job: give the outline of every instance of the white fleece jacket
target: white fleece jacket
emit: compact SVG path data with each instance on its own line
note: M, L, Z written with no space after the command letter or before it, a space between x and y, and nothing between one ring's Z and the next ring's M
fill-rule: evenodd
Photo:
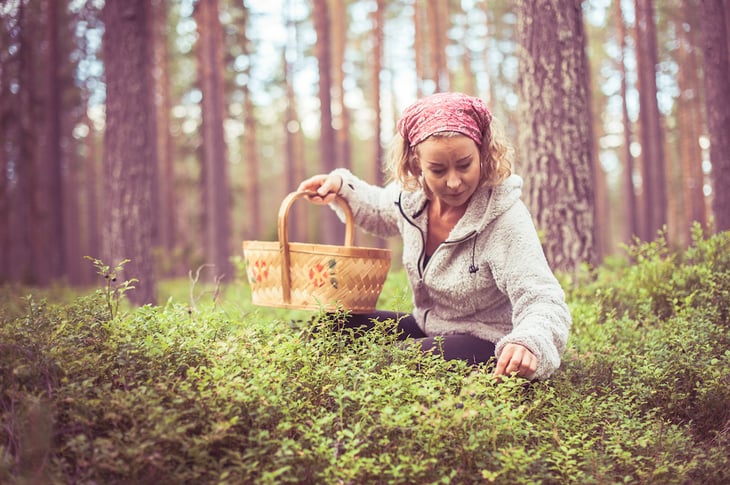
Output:
M394 182L383 188L368 184L342 168L335 172L344 180L339 194L347 200L353 211L355 225L384 238L400 234L403 240L403 263L413 291L414 317L426 335L470 334L496 343L497 357L507 343L518 343L528 348L539 359L535 379L546 379L558 368L567 342L571 319L563 291L547 263L529 212L521 200L522 179L514 174L498 187L478 189L472 197L465 213L446 239L425 263L425 245L428 221L427 200L423 191L405 192ZM335 203L331 206L339 213Z

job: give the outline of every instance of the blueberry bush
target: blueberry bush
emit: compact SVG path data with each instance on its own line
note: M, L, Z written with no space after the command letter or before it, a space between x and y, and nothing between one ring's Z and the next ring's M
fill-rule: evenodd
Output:
M170 296L165 305L130 308L122 301L130 282L103 283L99 290L70 298L67 291L42 292L10 287L0 288L0 483L306 483L556 483L729 483L730 475L730 233L704 237L698 229L691 248L672 251L662 239L628 248L627 258L562 280L575 321L562 367L549 381L533 383L515 377L496 382L485 367L476 368L427 355L394 340L387 321L360 338L337 331L326 315L253 307L244 281L232 285L214 300L201 291L195 305L185 300L184 281L165 286ZM410 297L404 273L393 271L381 296L381 307L408 310ZM93 259L100 272L110 268Z

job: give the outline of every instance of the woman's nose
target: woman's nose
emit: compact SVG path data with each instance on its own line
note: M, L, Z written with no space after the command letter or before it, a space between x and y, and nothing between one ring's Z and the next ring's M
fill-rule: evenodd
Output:
M459 176L455 173L451 173L447 178L446 185L447 183L447 188L452 189L458 188L461 184L461 180Z

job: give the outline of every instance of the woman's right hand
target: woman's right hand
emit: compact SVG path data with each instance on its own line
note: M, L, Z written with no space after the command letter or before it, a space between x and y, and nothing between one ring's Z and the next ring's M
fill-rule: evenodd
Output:
M301 182L297 189L299 192L304 191L317 193L314 195L307 195L306 197L309 201L319 205L325 205L333 202L342 185L343 181L341 176L334 174L320 174L312 177Z

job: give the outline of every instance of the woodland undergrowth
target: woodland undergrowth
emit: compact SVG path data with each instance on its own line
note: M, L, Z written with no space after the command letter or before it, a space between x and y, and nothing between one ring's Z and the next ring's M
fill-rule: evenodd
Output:
M162 289L171 295L164 305L129 308L122 300L131 283L102 281L98 290L70 298L67 291L48 293L10 287L0 288L0 483L460 483L730 483L730 233L704 237L698 228L691 246L683 251L669 249L663 238L627 248L627 256L572 277L561 276L574 320L562 368L547 382L532 383L513 377L497 383L485 368L445 361L397 343L385 330L394 322L383 322L380 329L358 338L338 332L323 314L252 307L245 281L221 289L188 288L189 282L170 283ZM411 299L403 272L391 273L378 306L408 311ZM100 273L113 270L94 259Z

